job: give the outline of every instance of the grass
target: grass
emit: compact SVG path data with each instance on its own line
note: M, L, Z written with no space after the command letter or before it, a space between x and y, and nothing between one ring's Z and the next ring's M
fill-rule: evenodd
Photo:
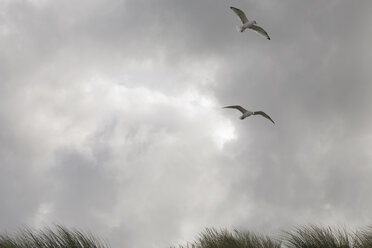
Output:
M184 246L179 245L179 248L282 248L363 248L372 248L372 228L356 232L349 232L344 229L339 229L327 227L320 227L312 225L310 226L299 227L285 233L280 238L274 239L267 236L259 235L248 232L240 232L236 230L232 232L225 230L207 229L198 236L197 240Z
M54 230L48 228L42 231L36 231L29 228L25 228L21 230L15 235L0 235L0 248L108 248L109 246L103 242L96 238L91 234L86 234L81 232L77 230L69 230L61 226L57 226Z
M235 230L232 232L224 229L218 230L211 228L201 233L198 239L194 243L190 243L185 246L179 246L179 248L281 248L280 241L276 241L272 239L267 236L259 235L254 234L250 232L242 232Z
M372 248L372 227L368 228L368 229L360 231L355 234L354 241L354 247L357 248L365 248L370 247Z
M311 226L307 227L298 228L291 232L286 232L287 236L284 242L288 248L295 248L299 247L304 248L314 248L318 247L329 248L346 248L353 247L355 236L349 233L343 229L333 229L329 227L322 228L315 226Z
M372 248L372 227L355 232L350 232L345 229L315 226L311 225L309 226L299 227L283 233L280 238L272 238L268 236L255 234L251 232L237 231L239 230L230 231L223 229L218 230L213 228L209 228L200 233L196 240L183 246L180 245L176 248ZM75 229L70 230L61 226L57 226L52 229L49 228L37 231L29 228L22 229L14 235L0 234L0 248L107 248L110 246L91 234L84 233Z

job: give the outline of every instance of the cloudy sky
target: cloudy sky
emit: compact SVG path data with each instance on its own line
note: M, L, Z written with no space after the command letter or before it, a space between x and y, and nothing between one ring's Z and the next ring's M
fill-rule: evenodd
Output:
M275 234L288 227L304 224L345 225L352 227L363 227L371 223L372 213L372 82L372 31L371 0L351 1L347 0L311 1L286 0L280 1L232 0L0 0L0 232L13 231L24 225L40 228L56 223L92 232L109 241L113 247L157 248L192 240L206 227L225 227ZM271 37L270 41L252 31L237 33L235 27L240 22L228 6L244 9L249 19L255 20L267 30ZM240 112L220 107L239 103L251 110L264 110L276 121L275 125L260 116L239 120Z

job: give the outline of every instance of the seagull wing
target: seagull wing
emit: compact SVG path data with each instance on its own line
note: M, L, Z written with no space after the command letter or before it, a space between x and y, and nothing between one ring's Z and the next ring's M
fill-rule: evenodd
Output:
M222 108L231 108L236 109L243 113L243 114L248 111L239 105L233 105L231 106L227 106Z
M255 115L260 115L268 119L273 123L275 124L275 122L270 118L271 117L264 112L262 111L256 111L252 114Z
M242 10L239 9L234 7L230 7L230 9L232 9L238 16L241 20L243 24L247 23L248 21L248 20L245 14Z
M259 26L256 25L252 25L250 28L256 31L264 36L269 40L270 40L270 38L268 34L264 29Z

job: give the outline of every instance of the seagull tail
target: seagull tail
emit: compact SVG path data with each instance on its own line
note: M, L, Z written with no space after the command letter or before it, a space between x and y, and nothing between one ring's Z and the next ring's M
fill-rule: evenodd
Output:
M241 25L237 25L236 28L238 32L243 32L244 31L244 27Z

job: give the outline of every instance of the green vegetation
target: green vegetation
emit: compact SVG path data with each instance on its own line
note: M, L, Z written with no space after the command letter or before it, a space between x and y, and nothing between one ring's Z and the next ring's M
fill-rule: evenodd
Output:
M187 244L186 246L179 246L179 248L280 248L281 246L279 241L275 241L266 236L257 235L249 232L240 232L236 230L234 232L230 232L226 230L206 229L200 236L197 241L191 244Z
M329 248L337 248L335 247L344 248L353 247L356 240L356 236L347 232L348 231L342 230L329 228L322 228L314 226L306 227L299 228L294 231L287 233L287 237L284 242L286 245L286 247L293 248L299 247L308 248L314 248L318 247Z
M248 232L240 232L236 230L232 232L225 230L207 229L201 233L196 241L183 246L180 245L179 248L281 248L279 247L288 248L372 248L372 228L354 233L352 232L348 232L344 229L338 229L327 227L307 226L309 227L300 227L288 232L286 232L279 238L274 239L267 236L258 235Z
M103 248L110 247L90 234L85 234L77 230L69 230L61 226L57 226L55 230L49 229L42 231L35 231L31 229L27 228L21 230L18 234L14 236L6 235L0 235L0 248Z
M193 243L189 243L185 245L174 246L173 248L272 248L372 248L372 227L361 231L353 232L349 232L344 229L338 229L327 227L308 226L306 227L300 227L284 233L280 238L272 238L268 236L259 235L249 232L243 232L236 230L232 232L224 229L220 230L211 228L205 229ZM53 229L45 229L42 231L37 231L27 228L20 230L16 235L0 234L0 248L108 248L109 245L96 238L91 234L86 234L74 229L69 230L61 226L57 226Z

